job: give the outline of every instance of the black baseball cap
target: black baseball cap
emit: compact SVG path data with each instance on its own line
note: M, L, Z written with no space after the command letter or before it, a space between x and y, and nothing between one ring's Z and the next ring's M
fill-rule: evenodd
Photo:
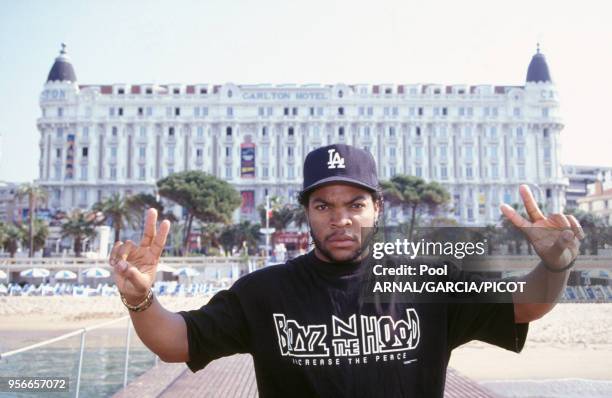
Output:
M371 153L357 147L344 144L335 144L318 148L308 153L304 162L303 175L303 187L301 196L321 186L335 182L343 182L358 186L370 191L376 191L378 186L378 180L375 161Z

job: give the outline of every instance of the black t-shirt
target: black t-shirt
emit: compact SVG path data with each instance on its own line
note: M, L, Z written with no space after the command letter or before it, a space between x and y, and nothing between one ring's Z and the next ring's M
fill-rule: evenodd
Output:
M188 336L190 361L186 363L193 372L203 368L212 360L237 353L249 353L253 356L259 395L263 397L287 396L352 397L442 397L448 361L452 349L474 339L484 341L519 353L526 339L528 324L515 324L513 303L485 303L463 304L441 303L397 303L391 304L364 302L358 281L364 274L362 263L329 263L318 260L313 251L282 264L260 269L241 278L230 288L214 295L207 304L197 310L179 312L186 321Z

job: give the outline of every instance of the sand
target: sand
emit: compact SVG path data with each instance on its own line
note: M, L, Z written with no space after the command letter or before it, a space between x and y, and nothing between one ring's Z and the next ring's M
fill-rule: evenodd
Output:
M520 355L480 342L471 342L453 351L450 365L469 377L479 381L516 380L541 380L570 378L612 380L612 304L558 304L554 310L543 318L531 324L526 344ZM63 334L70 331L109 320L122 318L128 314L118 297L0 297L0 351L5 351ZM93 333L87 343L120 346L125 340L126 322L122 321ZM195 309L206 303L209 297L160 297L162 305L172 311Z

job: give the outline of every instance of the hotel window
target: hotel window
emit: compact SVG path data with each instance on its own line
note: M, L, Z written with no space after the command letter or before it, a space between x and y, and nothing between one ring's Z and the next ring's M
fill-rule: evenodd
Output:
M369 126L365 126L363 132L364 132L364 136L366 137L370 137L370 128Z
M522 180L525 179L525 166L520 165L518 168L518 178Z
M170 161L174 161L175 157L175 148L174 146L170 146L169 148L168 146L168 160Z
M518 146L517 149L517 157L519 160L523 160L525 157L525 152L524 147L520 146Z
M492 145L490 148L490 150L489 157L494 158L492 159L496 160L498 155L497 152L498 148L497 145Z
M447 171L447 167L445 166L441 166L440 171L442 180L446 180L448 178Z
M178 88L174 88L173 90L173 94L177 95L180 94L180 89Z
M144 146L140 146L139 149L139 155L140 159L144 159L146 155L146 147Z
M439 149L440 149L440 156L443 160L444 159L447 157L447 146L445 145L441 145Z
M467 138L471 138L472 136L472 130L471 126L466 126L465 129L465 137Z
M544 160L546 161L550 161L551 159L551 147L547 147L549 146L545 147L544 148Z
M517 138L522 138L523 136L523 129L522 127L518 127L516 130L516 134Z
M465 149L465 157L467 161L472 161L473 159L473 150L472 146L466 146Z
M470 180L473 178L473 170L471 166L466 166L466 177L469 181Z
M117 156L117 147L114 146L110 148L111 150L111 156L112 158L116 158Z
M294 136L294 127L289 127L288 130L288 136Z
M416 148L415 146L415 156L417 159L421 159L422 157L422 148L421 146L417 146Z
M273 107L268 107L267 110L267 116L272 116L273 114Z
M388 107L384 107L383 111L384 115L384 116L388 116L389 114L389 109Z
M258 107L258 116L262 117L265 116L265 108L263 107Z
M115 115L115 109L114 107L110 107L109 110L109 116L112 117Z
M262 136L265 137L267 136L267 128L268 127L264 126L262 128Z
M470 205L467 209L467 215L468 221L474 221L474 214L473 209Z
M119 107L121 108L118 108L118 116L123 116L123 108Z
M288 179L293 179L295 178L294 171L294 167L292 166L288 166L287 169L287 175Z
M262 146L262 158L266 160L268 160L269 154L269 146L265 145L266 146Z
M193 110L194 117L199 117L200 115L200 108L198 107L194 107Z
M268 178L268 168L269 167L266 166L262 167L262 178Z
M467 107L469 108L466 108L468 118L469 117L473 116L473 109L472 107Z
M227 166L225 170L225 174L226 178L231 179L232 177L232 168L231 166Z
M493 117L497 117L498 115L498 108L496 107L492 107L491 112Z
M208 107L202 107L202 109L201 113L202 117L204 117L208 116Z
M314 107L310 107L309 110L310 117L311 116L315 116L315 109Z
M344 127L339 127L338 132L339 136L342 136L340 137L344 136Z
M88 192L86 189L82 189L80 192L80 202L82 205L86 205L87 204L88 196Z
M200 94L205 95L203 94L207 94L207 89L205 88L200 88Z
M227 127L226 130L226 137L231 137L232 135L232 127Z
M318 126L314 126L313 129L313 137L316 139L318 139L320 134L320 128Z
M152 88L146 88L145 93L149 95L152 94L153 94L153 92Z
M442 116L447 116L448 114L448 109L445 107L443 107L442 110Z
M434 107L433 110L433 115L435 116L439 116L439 109L438 107Z
M298 109L297 107L293 107L292 110L292 114L293 116L297 116L298 114Z
M552 174L552 170L550 166L546 166L545 169L545 177L547 178L551 178Z
M61 107L60 106L57 110L57 115L58 117L62 117L63 115L63 108Z
M145 138L147 133L147 131L146 127L142 126L141 128L140 126L140 136L141 138Z
M396 156L396 148L394 147L390 147L389 150L389 155L391 158L395 158Z
M229 117L233 117L234 113L233 112L233 108L231 107L227 107L226 110L226 116Z
M175 133L175 128L173 127L169 127L168 134L170 137L174 137Z
M226 146L225 151L225 155L226 157L230 157L231 155L231 146Z
M110 179L112 180L116 180L117 178L117 171L116 167L111 167L110 170Z
M293 148L291 147L287 147L287 155L289 158L293 157Z
M202 158L203 154L203 152L201 148L197 148L199 149L196 149L196 156L198 159Z
M148 107L147 106L146 111L147 116L152 116L153 112L153 108L152 107Z
M89 133L89 129L88 127L84 127L83 130L83 138L88 138Z
M137 114L139 116L143 116L144 114L144 108L142 107L138 107ZM197 109L196 107L195 109Z
M82 150L82 156L83 158L87 158L88 156L88 147L83 147Z
M140 180L144 180L146 175L146 170L144 166L141 166L139 169L139 178Z
M118 90L118 94L122 95L125 94L125 90L123 88L119 88Z
M389 177L392 177L396 175L396 167L394 166L389 166Z
M498 171L498 165L496 164L492 164L491 167L491 177L494 179L498 179L499 176Z
M445 138L447 134L447 130L445 126L441 126L439 129L439 135L441 138Z
M548 138L549 136L549 130L548 128L544 128L543 131L543 136L544 138Z
M416 166L415 171L416 171L415 173L417 177L422 177L422 167L420 166Z
M367 115L369 116L373 116L373 107L368 107L367 110Z
M81 180L87 180L88 178L88 167L86 166L82 166L81 169Z
M548 117L549 115L549 109L547 108L542 108L542 116L544 117Z
M465 116L465 109L464 107L460 107L458 110L459 117L460 116Z
M389 129L389 136L391 137L395 137L395 128L392 126L390 126Z
M423 116L424 112L422 107L419 107L418 110L417 114L419 115L417 116Z
M494 139L497 137L497 128L494 126L490 128L490 136L493 140Z
M174 174L174 167L168 167L167 171L168 173L168 175Z
M290 111L288 107L285 107L283 112L284 116L289 116L290 113L288 112Z
M364 115L364 111L365 111L364 107L360 106L358 109L358 112L359 116L363 116Z
M392 107L392 112L393 116L398 116L398 107Z
M58 148L56 148L56 158L60 159L62 155L62 149Z
M414 116L415 114L415 109L414 107L410 107L409 110L409 116Z
M344 116L344 109L343 107L339 107L338 110L338 115L340 116Z
M197 136L199 137L203 137L204 135L204 128L202 126L198 126L200 127L197 127Z
M521 115L521 108L516 107L514 108L513 109L513 116L516 117L520 117Z
M55 165L54 168L54 174L55 180L60 180L61 178L61 166L59 165Z
M112 127L111 131L111 135L114 137L116 137L118 134L118 128L116 127Z

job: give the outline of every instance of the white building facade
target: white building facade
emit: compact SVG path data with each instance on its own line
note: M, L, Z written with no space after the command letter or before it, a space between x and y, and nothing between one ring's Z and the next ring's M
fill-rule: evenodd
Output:
M293 202L302 182L302 164L307 153L315 147L336 143L352 144L369 150L377 160L379 179L388 179L396 174L409 174L442 183L451 194L454 217L462 224L482 225L498 222L500 202L519 203L517 186L521 183L536 184L535 195L553 213L564 208L564 191L568 181L563 176L559 159L562 124L557 93L543 55L538 51L532 58L524 86L405 84L270 85L146 84L80 85L63 48L52 69L39 99L42 113L36 124L40 133L39 182L50 191L50 208L66 210L76 207L85 208L113 193L130 194L155 191L156 181L172 173L187 170L202 170L230 182L243 195L243 204L236 217L258 220L256 205L263 202L266 194L281 196Z

